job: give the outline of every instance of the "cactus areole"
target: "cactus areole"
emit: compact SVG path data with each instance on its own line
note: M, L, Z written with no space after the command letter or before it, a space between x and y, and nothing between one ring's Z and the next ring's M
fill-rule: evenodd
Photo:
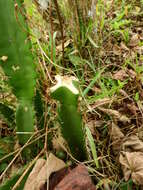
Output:
M82 161L86 159L85 137L83 129L83 125L80 113L78 111L78 102L79 92L75 85L75 84L78 80L74 77L62 76L58 75L54 77L56 78L57 83L55 86L51 87L51 95L52 97L60 102L60 106L58 111L61 128L61 131L63 136L67 142L71 152L73 156L74 157L79 160Z

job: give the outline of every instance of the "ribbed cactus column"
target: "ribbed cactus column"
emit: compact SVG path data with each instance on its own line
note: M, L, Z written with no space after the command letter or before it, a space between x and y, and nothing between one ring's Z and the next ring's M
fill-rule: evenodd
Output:
M18 102L17 110L16 112L16 116L17 132L34 132L34 113L33 108L34 87L36 82L35 75L35 68L31 51L31 45L30 41L27 37L27 33L28 29L25 19L19 10L19 8L24 11L21 0L0 0L0 64L8 78L9 85L12 87L13 92L17 98ZM18 135L20 143L23 144L27 141L30 135L24 134L25 133Z
M61 133L62 131L63 136L67 142L73 156L77 159L81 161L85 160L86 158L85 136L83 129L83 125L81 117L81 115L78 111L78 102L79 92L77 88L76 88L74 84L77 80L75 77L62 76L58 75L54 78L57 80L57 84L51 88L51 95L52 97L60 102L59 112L59 116L61 128Z

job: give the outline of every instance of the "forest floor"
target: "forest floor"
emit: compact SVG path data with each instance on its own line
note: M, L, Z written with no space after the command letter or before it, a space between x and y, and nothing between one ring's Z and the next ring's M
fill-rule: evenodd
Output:
M44 118L47 120L45 125L53 125L55 129L51 148L47 148L58 157L63 159L65 163L72 166L72 162L79 164L79 168L85 172L77 160L72 160L65 144L57 128L58 124L56 117L56 103L50 97L49 89L54 83L54 77L56 74L76 76L79 80L81 96L79 102L79 107L84 123L90 129L92 136L91 140L88 134L86 137L89 159L83 163L89 172L96 189L103 189L107 190L118 189L124 190L133 189L143 189L143 1L141 0L109 0L105 1L103 0L93 1L79 0L78 5L73 0L73 4L65 0L58 0L59 4L57 8L53 2L47 8L41 7L37 1L31 5L28 0L25 0L26 9L27 11L26 15L30 30L30 36L32 43L32 50L35 57L39 78L37 82L41 94L45 112ZM8 155L12 151L10 145L17 146L9 137L14 134L14 130L9 130L4 120L0 120L2 128L1 133L3 138L0 139L0 149L2 152L2 147L7 147L4 154L0 152L0 160L3 164L0 165L1 174L10 162L11 163L12 158L5 161L2 157ZM0 98L1 102L7 101L11 106L15 107L15 98L10 93L8 87L1 82L1 88L5 88L4 92ZM20 157L14 167L21 165L22 160ZM87 141L94 140L94 147ZM59 175L68 175L67 170ZM39 147L36 154L38 155L41 150ZM44 130L40 135L46 133ZM1 78L5 77L2 73ZM69 187L63 187L64 190Z

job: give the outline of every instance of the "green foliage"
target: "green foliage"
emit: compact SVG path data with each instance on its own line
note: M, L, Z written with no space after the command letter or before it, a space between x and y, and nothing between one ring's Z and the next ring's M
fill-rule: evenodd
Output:
M129 181L121 183L120 188L122 190L132 190L133 186L133 182L131 178Z
M35 67L33 63L33 58L31 52L31 44L27 37L27 25L24 17L20 12L15 10L15 5L13 0L8 1L0 0L0 7L1 8L0 15L0 35L2 38L0 41L0 63L6 75L8 76L9 82L12 88L13 92L19 101L19 107L17 110L16 118L17 128L17 132L30 131L30 132L34 131L34 125L33 127L34 119L33 117L34 113L32 107L32 100L34 95L35 77ZM19 139L22 144L26 142L28 137L26 135ZM22 5L22 1L18 0L18 7L24 12ZM17 17L14 17L16 13ZM26 108L29 111L25 111Z
M0 103L0 116L6 121L9 126L13 126L15 117L14 116L14 110L7 105L2 103Z
M129 8L130 10L130 6L126 6L122 8L124 9L117 13L117 14L115 18L111 20L111 29L115 37L119 37L121 35L123 39L125 42L126 43L130 42L129 41L129 31L127 27L128 26L131 24L131 21L132 20L128 19L123 18L126 16L126 12Z
M18 180L21 176L24 170L24 169L25 168L21 169L16 173L9 179L5 181L5 183L0 186L0 190L9 190L13 188L11 187L15 187L14 186ZM24 188L25 183L30 172L30 170L24 177L20 184L19 185L16 189L17 190L23 190Z
M9 137L0 138L0 159L7 155L8 154L13 151L14 144L14 140L13 137L11 137L7 136ZM12 158L8 157L10 158L5 159L4 162L3 161L0 165L0 173L5 170L6 166L7 168L8 161Z
M95 76L85 90L84 89L83 95L85 96L94 85L96 81L100 78L102 73L103 73L104 69L102 69L102 70L97 72Z
M95 162L97 168L99 168L99 164L97 156L96 148L93 137L89 128L87 126L86 129L87 136L91 150L93 158Z

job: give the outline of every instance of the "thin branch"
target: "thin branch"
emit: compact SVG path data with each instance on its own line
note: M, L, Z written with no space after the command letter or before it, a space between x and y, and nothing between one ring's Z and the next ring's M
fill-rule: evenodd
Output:
M53 0L54 2L57 13L59 21L61 34L62 42L62 52L63 64L64 62L64 34L63 30L62 17L61 17L59 8L57 0Z

